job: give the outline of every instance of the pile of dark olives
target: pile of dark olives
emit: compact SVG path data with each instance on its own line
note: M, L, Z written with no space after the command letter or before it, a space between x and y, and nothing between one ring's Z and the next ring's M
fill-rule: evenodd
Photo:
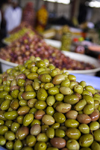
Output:
M4 73L0 77L0 146L1 146L9 150L100 150L100 103L100 96L96 89L90 85L87 85L85 81L77 82L75 75L69 74L65 70L61 70L53 65L49 63L47 59L42 60L38 57L32 57L23 64L9 69Z

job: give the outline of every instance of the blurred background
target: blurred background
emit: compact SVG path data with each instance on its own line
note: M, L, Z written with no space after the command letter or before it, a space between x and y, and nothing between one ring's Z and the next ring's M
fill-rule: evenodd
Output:
M8 49L12 49L15 45L12 44L16 42L21 41L22 37L27 33L31 33L31 38L33 33L34 34L38 35L44 39L46 39L48 43L55 47L61 51L73 52L81 54L83 54L96 58L99 62L100 60L100 19L99 15L100 11L100 0L0 0L0 44L1 52L0 50L1 55L0 58L11 62L21 64L21 63L22 62L18 63L17 59L16 61L12 59L12 60L8 57L4 57L4 55L3 51L7 51ZM13 45L13 46L9 48L9 44ZM98 77L99 75L99 70L97 73Z

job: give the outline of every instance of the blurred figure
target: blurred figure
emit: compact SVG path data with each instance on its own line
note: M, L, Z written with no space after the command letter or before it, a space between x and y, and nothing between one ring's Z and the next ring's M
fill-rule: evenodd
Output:
M20 7L18 5L17 0L11 0L11 5L8 6L10 7L7 7L4 13L4 18L6 22L6 26L7 32L11 31L12 30L16 27L20 25L22 16L22 11Z
M30 25L30 26L34 27L35 21L35 11L33 6L34 6L32 2L28 2L24 8L23 10L22 21L23 22Z

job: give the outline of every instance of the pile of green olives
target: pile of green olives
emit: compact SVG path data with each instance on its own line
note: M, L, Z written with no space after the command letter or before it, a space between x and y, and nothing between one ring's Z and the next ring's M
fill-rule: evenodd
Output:
M60 70L53 65L49 63L47 59L42 60L38 57L32 57L23 64L9 69L0 76L0 146L1 146L9 150L96 150L94 149L100 150L100 96L96 89L90 85L87 85L85 81L77 82L75 76L69 73L64 70Z

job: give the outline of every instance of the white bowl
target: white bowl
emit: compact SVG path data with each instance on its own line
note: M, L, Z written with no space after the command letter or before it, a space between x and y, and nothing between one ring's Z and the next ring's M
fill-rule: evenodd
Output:
M85 70L66 70L70 73L74 73L83 74L90 75L94 76L96 73L96 72L100 71L100 64L98 60L94 58L81 54L73 53L75 52L70 52L62 51L62 53L71 58L75 60L81 61L92 64L96 67L95 69ZM18 64L13 63L0 59L1 64L1 68L2 72L5 72L7 69L17 66Z
M70 52L62 51L63 53L64 54L69 57L75 60L82 61L88 63L89 63L95 66L95 69L85 70L68 70L69 73L74 73L83 74L95 76L96 72L100 71L100 64L99 60L98 60L94 58L83 54L73 53L75 52Z

